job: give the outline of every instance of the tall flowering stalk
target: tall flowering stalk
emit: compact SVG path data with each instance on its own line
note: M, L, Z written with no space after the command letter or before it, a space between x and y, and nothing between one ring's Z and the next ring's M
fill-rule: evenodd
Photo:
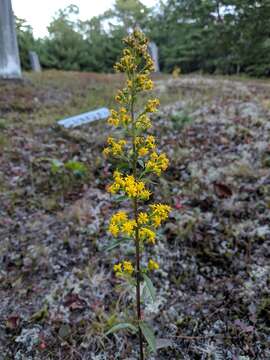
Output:
M125 328L138 333L140 352L140 360L144 360L143 338L145 338L151 350L155 351L155 340L153 332L149 325L142 318L142 288L146 289L154 301L154 287L148 275L153 271L159 269L158 263L153 259L148 257L146 251L148 247L155 245L156 241L156 230L169 215L170 206L161 204L150 204L147 209L144 203L149 201L152 195L151 190L147 187L153 174L160 176L162 171L166 170L169 162L165 154L157 152L155 137L146 133L152 126L149 114L156 112L159 105L159 99L149 99L142 110L137 107L138 94L153 90L153 83L149 76L154 69L153 62L148 52L148 40L140 30L136 30L124 40L126 47L123 51L123 56L115 66L115 71L126 73L126 86L118 92L115 99L119 104L118 110L112 110L108 123L118 129L119 138L109 137L107 141L107 146L104 150L105 156L112 157L117 165L113 175L114 182L108 186L108 191L119 200L129 200L130 211L122 210L114 214L110 220L109 231L113 237L118 239L113 247L129 240L134 242L134 256L124 260L114 265L115 275L136 288L136 317L133 323L122 323L112 327L108 333ZM143 255L148 259L142 267L142 259Z

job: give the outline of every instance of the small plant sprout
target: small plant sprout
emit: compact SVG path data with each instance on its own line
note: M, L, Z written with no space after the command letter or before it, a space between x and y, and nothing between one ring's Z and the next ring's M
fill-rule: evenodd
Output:
M142 294L146 291L154 302L155 290L151 280L149 274L159 269L159 265L154 258L148 256L147 249L155 245L157 228L167 219L171 209L168 205L160 204L152 204L146 207L145 202L149 202L153 196L149 187L151 176L158 176L167 169L169 162L165 154L157 151L155 138L147 132L152 126L149 114L156 112L159 105L159 99L150 99L145 101L145 106L141 110L138 105L138 94L154 89L150 74L154 69L152 60L148 52L148 40L140 30L134 30L132 34L123 39L126 47L123 51L123 57L115 66L116 71L126 73L126 86L118 92L115 99L119 104L118 110L112 110L108 123L117 129L118 138L109 137L104 152L105 156L112 158L116 166L113 176L113 181L108 187L108 191L115 197L118 202L123 201L129 205L126 210L119 211L112 216L109 226L109 233L116 239L110 248L120 245L128 240L134 245L134 251L119 262L114 264L115 275L123 281L134 287L134 292L136 296L136 315L133 321L121 323L114 326L106 333L108 334L121 329L126 329L138 334L139 340L139 360L144 359L143 339L147 340L150 350L156 351L156 343L153 331L147 322L142 319Z

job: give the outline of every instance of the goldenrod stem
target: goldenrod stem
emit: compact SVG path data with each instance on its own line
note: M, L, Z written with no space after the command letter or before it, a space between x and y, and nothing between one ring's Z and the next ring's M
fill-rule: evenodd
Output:
M137 314L138 326L139 336L140 356L140 360L144 360L143 347L143 341L142 334L141 330L139 326L139 322L141 319L141 309L140 288L140 280L141 282L140 275L140 247L139 240L138 227L136 227L135 236L136 256L136 296ZM138 207L137 200L135 197L134 202L134 215L136 223L138 223Z
M140 245L139 240L138 217L138 199L135 197L133 201L134 218L136 222L135 238L136 258L136 296L137 318L138 323L139 345L140 350L139 355L139 359L144 360L143 343L143 337L141 329L139 323L141 320L141 309L140 286L141 281L140 276L141 276L140 271ZM132 100L131 107L132 129L132 135L133 157L133 175L136 181L137 179L137 157L135 140L134 107L134 100Z

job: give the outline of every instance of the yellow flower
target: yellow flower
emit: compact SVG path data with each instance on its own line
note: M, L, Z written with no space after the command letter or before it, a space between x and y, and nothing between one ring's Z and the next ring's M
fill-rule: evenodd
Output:
M126 144L126 140L122 140L116 141L114 138L110 137L107 140L107 142L109 146L109 148L104 149L106 150L106 153L110 153L115 156L121 155L123 153L123 149ZM107 150L105 149L109 149Z
M154 63L150 55L147 53L145 57L146 62L146 66L145 68L147 72L151 72L155 70L154 65Z
M108 119L108 123L113 126L117 127L119 124L119 119L110 117Z
M115 263L114 267L113 267L115 272L118 273L122 273L122 264L120 263L116 264Z
M111 125L116 127L120 125L120 124L125 125L126 125L131 122L131 118L126 108L125 107L121 107L118 112L114 110L111 110L111 115L108 119L108 123ZM119 99L119 100L125 95L122 93Z
M108 156L110 153L110 148L106 147L105 149L104 147L103 154L104 156Z
M129 261L124 261L123 264L124 272L129 273L127 274L132 274L134 272L134 268L131 262Z
M107 187L109 193L114 194L116 194L120 189L120 185L116 183L114 183Z
M129 197L136 197L137 195L137 185L133 175L128 175L125 179L125 191Z
M114 174L114 178L115 182L108 187L108 191L113 194L115 194L119 191L122 190L128 197L132 198L136 198L136 197L143 200L148 200L151 194L145 187L145 185L143 181L136 181L133 175L128 175L125 177L118 171L117 170Z
M136 146L138 146L144 143L144 138L140 136L141 137L136 136L138 137L135 137L135 141L134 141Z
M159 204L152 204L151 206L150 204L151 211L152 209L151 219L153 223L154 227L156 227L160 226L161 222L166 220L171 210L171 207L167 205Z
M146 164L146 170L156 173L158 175L162 174L161 173L161 171L165 171L167 168L169 164L169 161L165 154L163 154L163 153L159 155L155 152L153 152L150 157L150 158Z
M114 179L114 183L109 186L108 188L108 192L112 193L110 194L115 194L122 188L125 183L123 179L123 175L117 170L116 170L113 175Z
M115 237L119 234L120 229L119 229L118 225L117 225L114 223L110 223L109 228L110 233Z
M158 270L159 268L159 264L153 260L151 258L148 263L148 268L150 271L154 270Z
M149 219L148 215L146 215L148 214L144 212L140 212L138 216L138 223L141 225L148 223Z
M139 236L141 240L146 240L150 243L154 245L155 243L155 239L156 235L155 232L147 228L144 228L144 227L139 230Z
M132 96L127 94L127 89L122 89L124 90L119 90L116 96L115 97L115 101L116 101L121 104L124 104L130 101Z
M137 182L134 177L133 175L128 175L127 177L126 175L124 189L129 198L130 197L136 198L134 197L142 198L146 195L145 194L144 192L148 190L145 189L145 184L141 181Z
M118 114L115 110L112 109L111 111L111 115L108 119L108 123L113 126L117 127L119 125L119 121Z
M144 74L139 74L141 75L138 75L136 80L138 88L141 90L152 90L153 88L153 83L151 79L150 79L148 75Z
M123 107L122 106L119 110L119 114L121 123L124 125L126 125L131 122L131 118L127 111L127 109Z
M153 100L148 100L148 101L146 105L145 111L148 112L152 113L157 111L157 107L161 104L160 103L158 99L151 99Z
M162 215L163 220L166 220L170 211L171 211L171 207L170 206L159 203L158 204L154 204L150 205L150 207L154 213L158 213L161 217Z
M143 115L141 115L136 122L136 129L142 130L146 130L151 128L152 126L152 124L150 118L145 114Z
M146 145L149 149L154 149L156 146L155 141L155 137L151 135L147 136L145 141Z
M128 236L129 236L133 235L134 229L136 226L136 221L134 220L129 220L127 221L122 224L121 231Z
M112 216L111 221L111 222L119 224L119 223L123 223L122 222L127 220L127 216L126 212L122 211L120 211L118 212Z
M138 152L139 156L143 156L147 155L147 154L149 150L145 147L141 147L143 148L140 148Z
M121 173L117 170L115 172L114 170L113 178L114 176L115 183L119 185L119 186L123 186L125 183L123 178L123 174Z
M146 130L152 127L152 124L150 118L145 114L144 114L140 116L136 122L136 128L142 130Z
M162 219L158 216L153 216L152 219L153 224L155 228L159 227L161 224Z
M148 200L150 197L151 196L151 192L149 190L145 190L141 192L140 197L142 200Z

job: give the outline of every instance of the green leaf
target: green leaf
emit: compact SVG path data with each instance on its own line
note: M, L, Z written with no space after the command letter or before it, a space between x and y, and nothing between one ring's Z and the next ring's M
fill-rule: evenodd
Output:
M81 162L73 160L69 160L71 161L66 162L64 166L65 166L66 169L72 172L73 172L74 175L80 177L84 176L86 174L87 170L86 166Z
M63 168L63 163L57 159L52 159L51 162L51 170L52 174L55 174L53 175L57 174L57 173L62 166Z
M130 239L125 238L117 241L112 242L111 244L103 249L103 251L110 251L117 247L121 245L121 243L128 241Z
M147 289L153 302L155 301L156 295L156 291L152 282L150 278L145 274L143 274L143 276L145 283Z
M156 347L156 339L153 331L151 327L145 322L141 321L139 324L141 330L152 352L153 351L155 353L157 348Z
M121 196L117 196L113 199L117 202L120 202L128 199L128 197L124 195L119 195Z
M136 333L138 330L133 324L129 323L120 323L114 326L106 332L106 336L117 331L125 329L129 329L130 330L134 333Z

